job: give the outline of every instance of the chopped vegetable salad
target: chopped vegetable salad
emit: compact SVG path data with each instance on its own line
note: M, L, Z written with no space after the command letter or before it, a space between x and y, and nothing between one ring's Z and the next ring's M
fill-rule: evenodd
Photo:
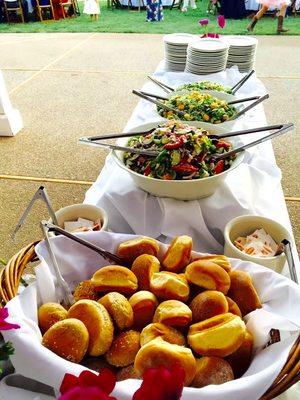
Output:
M183 90L193 91L198 90L210 90L222 92L230 94L232 94L232 90L230 87L226 87L218 83L213 82L209 81L203 81L199 82L193 82L179 86L176 90L178 91Z

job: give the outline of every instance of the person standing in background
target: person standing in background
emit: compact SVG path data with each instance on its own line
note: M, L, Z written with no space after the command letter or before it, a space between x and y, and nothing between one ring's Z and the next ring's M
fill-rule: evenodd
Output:
M83 12L85 14L89 14L91 17L92 22L93 20L98 21L100 10L99 0L85 0Z
M286 14L287 7L289 6L290 2L290 0L257 0L258 3L262 5L262 7L256 14L247 28L248 31L252 32L259 19L267 12L270 6L280 9L278 17L278 23L277 32L278 34L283 33L288 31L288 29L284 29L283 26L283 20Z
M197 4L196 6L195 0L184 0L183 3L183 5L181 11L183 12L187 12L187 11L189 4L192 9L197 9Z
M162 1L160 0L147 0L146 11L147 13L147 17L146 18L147 22L158 22L163 20L164 19L163 14L163 10Z

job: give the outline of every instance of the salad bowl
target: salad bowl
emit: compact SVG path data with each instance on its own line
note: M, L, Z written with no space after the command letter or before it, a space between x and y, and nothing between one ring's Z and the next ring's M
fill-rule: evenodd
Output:
M167 180L150 177L134 171L124 164L124 152L112 150L112 155L117 165L127 172L131 177L136 185L143 190L157 197L167 197L182 200L194 200L210 196L215 192L225 179L228 173L229 173L242 163L244 157L243 153L239 153L229 168L223 172L210 176L198 179L182 180ZM136 127L128 131L130 133L147 131L160 125L165 123L165 118L160 121L150 122ZM218 125L209 124L205 123L201 123L200 127L216 135L228 132L228 130ZM126 137L117 140L117 145L126 146L130 140L130 138ZM230 141L234 147L241 145L242 141L237 137L231 137ZM195 126L192 122L190 125Z

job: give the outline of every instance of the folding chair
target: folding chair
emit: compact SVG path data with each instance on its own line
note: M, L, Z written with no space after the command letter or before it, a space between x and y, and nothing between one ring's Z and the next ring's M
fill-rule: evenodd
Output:
M43 16L44 12L45 12L49 11L52 16L51 20L52 19L55 20L54 10L52 0L36 0L36 5L39 18L42 23L44 21Z
M76 15L75 6L74 1L72 0L60 0L59 3L60 6L62 11L62 15L65 20L66 16L67 14L68 16L68 10L71 6L73 8L74 12L73 16L74 15ZM66 8L67 6L67 10L66 12Z
M170 8L171 11L174 7L175 8L181 9L183 1L184 0L173 0L172 4Z
M10 25L10 13L13 13L18 15L19 12L20 14L20 15L22 23L26 22L25 21L21 0L4 0L4 8L6 16L7 21Z

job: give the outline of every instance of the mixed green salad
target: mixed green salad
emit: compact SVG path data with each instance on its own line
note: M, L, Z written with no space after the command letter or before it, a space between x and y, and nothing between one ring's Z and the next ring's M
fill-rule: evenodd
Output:
M208 157L214 154L225 153L233 149L231 144L222 139L210 139L208 131L178 122L178 121L169 121L155 129L153 132L144 136L135 136L130 138L128 142L128 146L140 149L159 151L159 153L156 157L129 153L124 153L124 162L127 167L140 174L154 178L166 180L184 180L199 179L218 174L230 168L235 156L214 162Z
M162 101L169 107L179 110L184 113L181 117L174 112L163 109L159 106L157 106L158 113L165 118L170 119L179 119L187 121L201 121L216 124L224 122L230 119L237 113L236 108L230 105L224 100L219 99L207 93L196 91L192 91L184 94L174 94L167 100Z
M232 89L229 87L224 86L218 83L209 81L202 81L200 82L193 82L179 86L176 90L178 91L185 90L191 91L198 90L210 90L222 92L230 94L232 94Z

